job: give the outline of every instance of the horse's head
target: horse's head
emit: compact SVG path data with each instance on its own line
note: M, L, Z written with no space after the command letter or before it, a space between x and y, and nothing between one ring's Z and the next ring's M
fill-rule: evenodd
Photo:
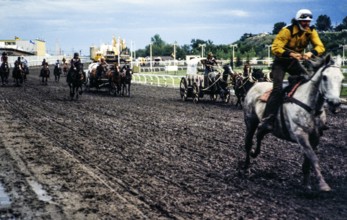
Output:
M261 69L254 68L252 74L253 77L258 81L263 80L264 76L263 70Z
M223 76L229 76L227 75L233 76L234 72L229 64L225 64L224 66L223 64L223 71L224 69Z
M340 56L337 57L336 60L331 59L331 55L327 55L324 59L324 63L322 67L321 67L319 71L321 71L321 81L319 85L319 91L327 102L329 107L329 110L335 114L337 110L341 103L340 96L342 81L344 77L341 70L341 66L342 60Z

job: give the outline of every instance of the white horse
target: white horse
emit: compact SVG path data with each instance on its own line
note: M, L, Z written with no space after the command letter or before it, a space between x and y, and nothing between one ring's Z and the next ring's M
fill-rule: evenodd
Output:
M312 166L319 182L319 190L324 191L330 191L331 189L322 176L317 156L314 151L319 143L319 139L321 135L320 128L325 121L324 103L326 101L331 111L335 113L340 104L340 94L343 77L341 70L341 64L342 60L339 55L336 60L332 60L330 54L322 59L318 63L317 71L311 76L309 80L298 87L292 97L288 101L284 101L277 114L272 134L279 138L300 144L303 150L304 156L304 161L302 166L304 177L304 185L310 190L309 176L310 174L310 167ZM244 117L246 125L246 132L245 143L246 153L245 168L248 169L250 164L250 155L254 158L259 155L260 151L261 141L266 133L256 132L257 145L255 151L252 148L252 140L261 119L262 119L266 103L259 100L264 93L272 88L272 83L266 82L261 82L255 84L248 92L245 99Z

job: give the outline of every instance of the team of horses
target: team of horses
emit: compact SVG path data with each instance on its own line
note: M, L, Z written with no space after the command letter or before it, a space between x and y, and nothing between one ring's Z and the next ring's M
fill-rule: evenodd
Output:
M108 64L105 64L93 63L89 65L88 70L87 79L88 77L88 88L95 88L98 90L104 87L109 88L110 94L114 95L123 96L130 96L131 87L132 73L132 69L128 65L124 65L121 69L119 66Z

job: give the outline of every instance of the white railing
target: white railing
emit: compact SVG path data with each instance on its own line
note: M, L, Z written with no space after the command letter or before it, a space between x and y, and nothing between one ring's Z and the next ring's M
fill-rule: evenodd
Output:
M134 73L133 75L132 82L140 84L144 84L156 86L161 87L171 87L176 88L180 85L174 81L182 78L182 76L168 75L148 74Z
M161 87L159 86L167 87L178 88L179 86L179 80L184 76L172 75L166 75L152 74L148 74L134 73L133 76L133 81L134 83L151 85ZM347 83L343 83L342 86L343 87L347 87ZM284 84L286 84L288 80L284 80Z

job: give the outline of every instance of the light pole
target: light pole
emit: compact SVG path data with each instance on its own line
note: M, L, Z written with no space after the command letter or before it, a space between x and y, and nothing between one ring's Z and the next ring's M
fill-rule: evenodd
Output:
M176 58L176 46L177 42L175 40L174 45L174 52L173 57L174 55L173 59L174 57L174 64L175 66Z
M152 44L154 43L150 43L150 67L152 73Z
M201 58L203 58L204 54L204 47L206 47L206 44L199 44L198 46L202 48L201 53Z
M268 49L268 68L270 65L270 48L273 46L271 45L265 45Z
M135 60L134 51L134 43L131 39L130 48L130 57L131 61L130 59L131 68L133 68L133 60Z
M338 46L343 48L343 67L345 64L345 48L347 48L347 45L340 45Z
M234 52L234 48L237 47L237 44L231 44L230 47L232 47L232 60L233 58L232 63L234 67L234 57L235 59Z

